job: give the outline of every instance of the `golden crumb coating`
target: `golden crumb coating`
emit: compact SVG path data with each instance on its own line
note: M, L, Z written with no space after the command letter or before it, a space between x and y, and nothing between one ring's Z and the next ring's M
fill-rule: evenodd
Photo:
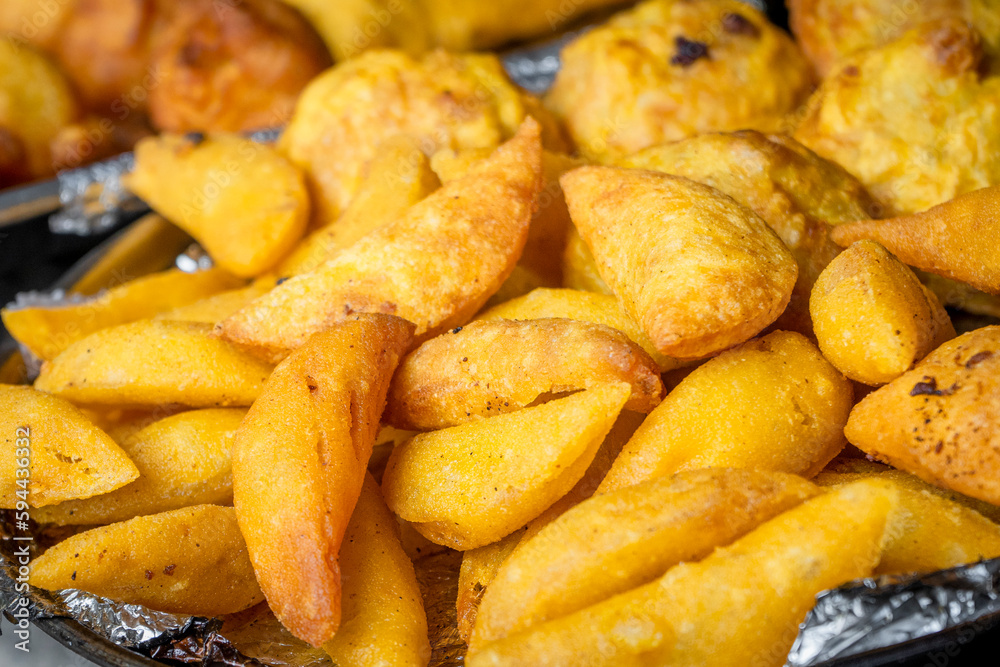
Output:
M629 11L617 15L604 25L585 34L562 50L562 67L545 102L564 121L581 154L596 160L607 161L653 145L708 131L726 131L750 128L768 131L780 129L783 117L807 98L813 83L810 67L792 40L757 11L736 0L650 0Z

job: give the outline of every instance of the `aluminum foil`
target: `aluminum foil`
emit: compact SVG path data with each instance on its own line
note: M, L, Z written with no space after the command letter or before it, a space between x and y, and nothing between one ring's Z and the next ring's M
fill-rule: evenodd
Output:
M1000 558L927 574L870 578L820 594L814 607L803 624L787 660L788 667L814 667L837 659L860 656L946 631L973 624L972 631L985 627L986 621L1000 621Z
M327 667L332 664L325 653L296 639L281 626L265 604L220 620L160 613L141 606L123 604L74 589L52 593L31 587L26 594L17 590L13 520L9 512L0 513L0 608L13 617L27 609L29 618L72 617L99 636L147 656L190 664L222 664L231 667ZM1000 558L965 567L920 576L871 578L823 593L802 626L787 662L788 667L811 667L863 655L966 625L1000 618ZM49 221L53 232L91 234L107 230L145 206L122 187L121 177L132 169L132 153L59 175L60 199L64 208ZM458 635L455 604L461 555L447 551L417 559L414 564L425 601L432 650L431 667L450 667L463 664L466 647ZM529 91L540 95L550 87L559 68L559 49L575 35L571 32L556 39L501 55L511 79ZM188 271L202 268L206 260L196 248L178 258L178 267ZM61 536L41 532L31 546L33 555ZM36 304L45 298L64 302L61 294L19 296L19 305ZM274 142L280 130L254 134L255 141Z
M33 522L19 528L12 511L0 511L0 609L15 623L24 616L31 620L62 617L72 618L96 635L148 657L193 665L239 667L335 667L326 653L294 637L278 622L265 603L220 620L159 612L140 605L127 604L75 589L51 592L28 586L26 590L19 590L17 556L25 548L32 559L79 528L46 529ZM431 667L448 667L464 664L465 645L458 636L455 604L461 553L445 551L416 559L414 565L424 598L432 650Z

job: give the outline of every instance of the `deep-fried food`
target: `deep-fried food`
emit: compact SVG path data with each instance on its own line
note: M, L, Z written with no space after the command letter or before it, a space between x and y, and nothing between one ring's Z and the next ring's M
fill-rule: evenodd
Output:
M574 224L593 252L602 278L611 286L628 314L637 322L663 355L693 359L708 356L748 340L773 322L787 306L797 275L796 261L774 232L755 214L714 189L686 179L650 171L609 167L580 167L561 178Z
M664 392L657 364L637 345L620 332L602 325L562 318L549 318L526 321L496 320L474 322L426 342L402 362L391 385L384 422L398 428L414 430L435 430L519 410L544 395L562 393L618 382L629 383L633 389L626 409L648 414L660 401Z
M934 294L922 284L908 267L882 246L872 241L859 241L840 254L818 278L809 303L816 339L825 357L850 379L870 385L886 384L907 371L934 349L956 335L949 316Z
M844 57L858 51L883 45L899 37L905 32L924 22L949 17L964 20L975 26L983 38L988 52L995 55L1000 38L1000 26L996 4L990 0L787 0L790 27L803 51L813 64L819 75L824 76L831 72Z
M277 356L302 344L312 334L357 312L385 312L406 318L417 325L417 335L421 340L468 321L511 273L525 242L541 182L541 149L538 124L528 118L516 136L475 167L469 175L443 187L409 209L403 217L372 232L312 272L291 278L218 325L225 338L254 349L264 356Z
M978 38L969 26L955 19L926 23L886 46L847 57L836 71L827 78L807 106L793 136L820 155L838 163L855 176L886 209L883 214L906 214L924 210L964 193L1000 183L1000 78L982 78L978 70L981 53Z
M917 214L886 220L862 220L842 226L832 232L832 238L843 246L864 239L878 241L909 265L961 282L994 295L1000 295L1000 187L995 186L971 192Z
M699 367L686 377L644 421L619 456L598 490L605 492L675 472L710 467L733 467L794 473L808 478L818 473L845 445L843 430L852 405L852 385L821 355L814 345L798 333L778 331L725 352Z
M46 58L28 46L17 46L9 42L0 48L0 188L36 177L47 175L55 171L50 145L60 131L74 120L78 113L76 98L63 74Z
M280 148L305 171L315 204L315 218L319 224L329 224L346 208L363 183L365 169L383 142L399 134L410 136L428 156L441 148L494 148L511 136L530 112L544 127L552 121L525 102L529 97L511 84L496 56L484 54L452 54L437 50L418 60L396 51L374 51L332 68L308 86L281 141ZM562 149L560 142L547 136L547 148Z
M1000 438L995 426L1000 418L1000 326L990 326L978 329L947 342L929 355L912 370L864 398L852 411L845 430L848 440L876 459L912 473L929 482L995 504L1000 504Z
M775 325L779 328L796 330L807 335L811 333L808 304L811 289L820 273L840 250L829 238L827 225L836 225L869 217L874 213L873 202L861 184L838 165L820 157L791 138L781 135L766 135L753 131L739 131L732 133L707 133L676 142L652 147L621 160L622 166L649 169L685 177L713 187L755 212L771 227L793 254L799 266L798 278L789 305Z
M149 111L154 124L159 130L177 132L204 130L235 132L283 127L291 117L297 98L308 82L330 65L329 55L318 36L298 13L276 0L174 0L169 23L155 38L148 67L158 80L149 90Z
M238 430L233 450L234 499L239 522L255 571L273 612L291 633L317 647L332 639L341 621L341 575L338 559L341 543L362 488L390 378L411 337L413 325L397 317L379 314L363 314L318 333L277 367Z
M562 50L562 66L545 103L562 118L582 155L600 161L612 160L653 145L708 131L727 131L748 128L770 131L781 128L782 117L804 101L813 84L810 66L789 37L753 8L734 0L649 0L632 10L615 15L607 24L588 32Z

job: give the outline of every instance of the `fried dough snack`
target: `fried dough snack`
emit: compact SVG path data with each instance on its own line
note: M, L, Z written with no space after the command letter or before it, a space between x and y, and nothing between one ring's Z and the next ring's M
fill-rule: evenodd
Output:
M427 158L413 139L401 135L387 140L381 145L369 165L366 176L359 190L346 209L339 217L311 233L277 267L276 272L282 276L292 276L313 271L342 250L349 247L368 233L403 216L409 208L440 187L441 183L431 168Z
M0 25L0 32L8 31L27 39L50 54L73 83L86 107L102 113L110 113L118 120L138 109L144 109L151 89L158 82L155 72L150 70L152 45L170 21L171 0L61 0L43 5L37 0L5 0L8 16ZM39 10L49 15L38 32L25 30L25 26L35 26Z
M370 233L313 272L291 278L217 326L224 338L257 351L263 356L276 357L304 343L310 335L359 312L383 312L404 317L417 325L416 334L421 340L468 321L510 274L522 250L540 187L541 153L538 125L529 118L517 135L474 169L468 176L444 186L408 210L407 215Z
M832 238L843 246L862 239L871 239L884 245L906 263L932 273L964 283L993 295L1000 295L1000 187L995 186L971 192L917 214L886 220L860 220L832 231Z
M537 517L572 489L584 477L632 390L626 383L604 385L518 411L433 432L418 434L392 451L381 483L388 506L432 542L460 550L473 549L498 541Z
M53 360L45 362L34 386L38 389L82 404L152 406L175 403L192 407L249 406L259 395L272 369L272 365L262 361L226 342L211 336L212 326L201 323L154 320L139 321L101 330L74 343Z
M532 320L546 318L566 318L605 325L622 332L646 351L659 366L662 373L683 366L683 362L665 356L658 352L650 339L632 319L625 313L616 297L612 295L587 292L570 289L558 289L538 288L524 295L497 305L479 314L476 319L487 320L501 319L518 320Z
M295 636L317 647L333 638L341 621L341 573L337 558L348 523L360 495L391 375L411 339L413 325L399 318L381 314L361 314L317 334L278 365L239 428L233 450L233 472L235 507L253 566L273 613Z
M228 408L186 411L157 421L117 441L139 471L139 478L111 492L80 500L70 500L32 512L32 518L41 523L60 525L102 525L200 504L229 505L232 501L232 470L230 453L237 428L246 413L245 409Z
M5 0L0 11L0 32L11 32L15 41L33 43L53 56L82 96L87 107L118 122L148 111L160 130L242 131L281 126L287 119L298 96L305 84L330 64L329 54L310 25L295 11L276 0L55 0L40 7L37 0ZM39 12L44 14L43 25L37 26Z
M946 343L930 354L912 370L864 398L852 411L845 430L848 440L876 459L912 473L928 482L995 504L1000 504L1000 437L995 426L1000 416L1000 326L987 326L965 334Z
M819 277L813 290L810 307L816 338L825 357L850 379L870 385L880 385L891 381L911 368L933 350L956 335L949 316L934 294L921 283L909 268L882 246L872 241L859 241L837 256Z
M0 384L0 426L5 434L0 442L0 508L13 509L22 501L33 507L42 507L74 499L88 498L110 492L131 482L139 476L139 471L123 450L77 408L64 400L35 390L30 387ZM21 472L27 466L29 483Z
M826 76L847 56L859 51L884 45L922 23L943 18L955 18L963 20L976 27L983 37L987 51L994 57L1000 38L1000 25L995 4L988 0L839 0L788 0L789 21L791 30L802 50L809 59L820 76Z
M366 667L373 665L408 667L426 667L431 656L424 604L411 561L400 544L398 522L386 506L378 486L370 474L366 474L359 498L345 532L339 555L339 563L342 569L343 603L342 622L336 634L322 646L338 667Z
M143 276L112 288L83 302L51 306L35 306L0 310L3 323L12 336L42 360L51 360L72 344L92 333L113 326L151 317L162 312L188 305L239 285L241 281L225 271L215 268L188 274L175 269Z
M233 508L210 505L198 505L95 528L68 538L48 550L31 563L30 584L49 590L76 588L126 603L143 605L155 610L189 615L214 616L233 613L249 608L263 600Z
M0 48L0 188L50 174L56 171L50 145L60 131L74 121L79 111L75 96L63 74L46 58L28 46L19 47L9 43Z
M631 10L622 12L603 25L582 35L562 50L562 66L544 102L564 121L580 153L596 161L609 162L649 146L709 131L727 131L750 128L773 132L781 127L784 115L796 109L810 93L813 83L810 66L791 39L756 10L736 0L648 0Z
M973 510L937 494L932 486L905 472L891 470L884 473L821 473L814 481L821 486L838 486L860 480L873 478L891 482L896 487L900 502L891 514L880 562L874 574L905 574L915 572L928 572L955 567L985 559L1000 557L1000 526Z
M494 48L510 41L525 39L551 32L594 10L622 3L626 0L527 0L494 0L490 2L475 0L340 0L335 3L325 0L286 0L289 4L300 10L316 27L337 59L344 60L370 49L393 47L412 55L418 55L435 46L454 51L470 51Z
M906 214L924 210L970 191L1000 183L1000 82L1000 78L981 78L979 67L981 52L977 35L963 22L952 19L924 24L885 46L850 56L822 83L798 123L793 136L821 156L839 163L863 183L888 214Z
M540 667L582 664L591 666L631 664L730 667L757 665L778 667L783 664L801 623L814 603L816 593L871 574L879 560L888 517L898 499L894 488L885 482L865 479L813 498L775 517L727 547L719 549L701 561L678 564L657 580L566 616L562 616L483 647L466 658L470 667L509 665Z
M373 51L331 69L308 85L282 138L279 147L306 173L316 211L314 217L321 226L335 220L356 195L364 179L364 170L385 140L401 134L413 138L428 156L441 149L493 148L512 136L529 113L546 127L546 146L557 150L563 148L560 140L552 135L551 122L530 97L511 83L495 55L479 54L452 54L437 50L417 60L398 51ZM336 151L336 159L331 159L331 151Z
M736 467L798 474L808 478L818 473L845 445L843 430L852 405L852 386L805 337L797 333L778 331L721 354L691 372L644 421L622 452L598 490L605 492L676 472L707 467Z
M470 644L470 650L554 618L564 616L649 582L680 562L698 560L819 492L812 484L792 475L720 468L687 472L591 498L574 507L519 545L502 566L482 599Z
M743 342L760 332L777 318L788 304L797 276L796 261L781 241L757 215L713 189L686 179L649 171L606 167L581 167L566 174L561 180L574 224L593 252L602 277L611 286L628 314L641 326L661 354L687 359L709 356Z
M135 149L135 170L126 177L125 185L153 208L193 236L218 265L235 274L247 278L256 276L271 268L295 246L305 231L310 212L310 203L303 176L299 169L272 148L237 135L220 133L209 136L184 136L167 134L142 140Z
M149 66L158 76L157 84L149 89L149 112L155 126L162 131L177 132L204 130L236 132L283 127L291 117L298 96L308 83L331 64L328 53L312 28L298 13L277 0L242 0L235 2L196 0L172 0L170 23L156 36Z
M524 321L498 320L473 322L429 341L406 357L394 377L390 388L384 422L397 428L423 431L439 429L519 410L545 394L556 394L625 381L632 386L632 393L625 409L647 413L662 400L663 388L657 364L637 345L620 332L605 326L569 319L552 318Z
M777 328L791 329L811 336L808 302L811 290L819 274L841 250L830 239L827 225L836 225L871 217L875 210L874 203L859 181L838 165L817 155L794 140L783 135L765 135L755 131L746 130L730 133L709 133L649 148L621 160L621 166L653 170L684 177L710 186L731 197L760 216L782 240L794 256L799 268L798 278L788 307L776 323Z

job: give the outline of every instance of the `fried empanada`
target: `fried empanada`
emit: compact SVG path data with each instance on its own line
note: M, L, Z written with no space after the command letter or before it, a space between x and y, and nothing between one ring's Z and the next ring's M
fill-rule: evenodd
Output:
M707 357L747 340L775 321L788 304L798 272L793 255L760 217L714 189L683 178L643 170L608 167L580 167L561 178L573 221L595 256L599 272L615 292L628 314L640 325L660 353L679 358Z

